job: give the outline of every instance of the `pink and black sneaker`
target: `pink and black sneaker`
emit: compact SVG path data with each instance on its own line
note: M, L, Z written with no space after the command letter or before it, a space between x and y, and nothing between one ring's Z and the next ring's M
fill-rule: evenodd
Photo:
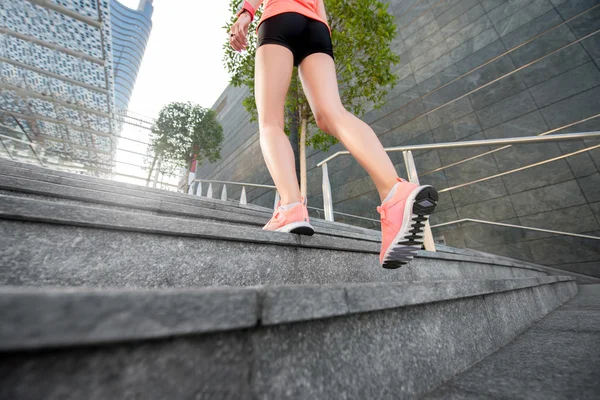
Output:
M271 219L263 228L263 230L268 230L282 232L294 233L311 236L314 234L314 229L310 223L310 221L306 205L306 199L302 198L301 202L288 209L287 207L283 207L278 203Z
M435 188L428 185L420 186L406 181L397 177L399 183L395 187L395 191L391 197L382 203L377 209L381 216L382 248L380 255L380 264L387 269L396 269L411 261L423 245L423 229L429 215L433 213L438 201L438 194Z

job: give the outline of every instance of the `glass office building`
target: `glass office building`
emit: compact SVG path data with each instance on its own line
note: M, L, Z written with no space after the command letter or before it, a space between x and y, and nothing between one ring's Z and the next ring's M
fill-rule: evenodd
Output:
M151 19L153 12L152 0L141 0L136 11L123 5L116 0L111 0L111 15L113 47L113 56L115 87L115 105L118 110L127 110L128 106L152 27Z
M115 107L112 37L109 0L2 0L0 4L0 136L0 152L2 156L26 161L37 159L45 165L101 175L111 174L116 148L115 128L112 117ZM29 142L36 143L32 151Z

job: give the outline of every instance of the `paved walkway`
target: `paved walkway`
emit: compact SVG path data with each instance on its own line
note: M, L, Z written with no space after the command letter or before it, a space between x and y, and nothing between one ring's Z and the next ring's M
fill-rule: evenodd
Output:
M505 347L472 367L429 395L427 399L569 399L600 399L600 285L581 285L577 296L530 328Z

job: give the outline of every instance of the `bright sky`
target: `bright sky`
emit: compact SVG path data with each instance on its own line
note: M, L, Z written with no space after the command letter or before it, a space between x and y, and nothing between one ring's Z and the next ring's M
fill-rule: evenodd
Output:
M131 111L154 118L163 106L173 101L191 101L207 108L211 107L228 84L228 76L222 61L223 55L222 46L227 35L223 27L230 17L228 9L229 0L154 0L153 27L129 106ZM138 0L119 0L126 6L137 9Z
M228 9L229 0L154 0L153 27L129 106L129 110L147 117L156 118L161 108L172 101L190 101L209 109L228 85L229 77L222 63L223 53L222 46L227 35L223 27L230 17ZM146 177L148 173L138 167L125 164L130 163L144 166L144 157L124 150L146 154L146 146L125 140L120 140L116 157L119 162L117 173ZM120 135L144 142L149 142L149 131L125 124ZM136 9L140 0L118 0L125 6ZM140 180L119 176L119 180L139 184ZM165 178L165 181L176 184L178 180Z

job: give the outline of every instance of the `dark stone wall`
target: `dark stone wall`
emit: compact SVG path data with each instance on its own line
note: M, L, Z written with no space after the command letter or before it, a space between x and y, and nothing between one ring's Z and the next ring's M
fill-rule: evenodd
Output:
M391 0L390 9L397 19L398 35L393 45L401 60L396 72L400 80L382 109L367 112L362 119L371 125L385 146L431 143L600 130L600 33L600 0ZM472 218L600 236L600 152L600 148L578 155L443 193L438 210L431 218L432 224ZM600 241L520 230L468 223L434 229L434 235L452 246L471 248L600 276ZM443 189L600 144L600 141L577 141L560 144L519 145L484 155L466 163L428 174L432 170L494 150L490 148L478 148L415 152L415 160L422 182ZM247 91L229 87L215 104L226 133L223 159L214 165L205 165L200 170L200 177L260 183L271 183L260 150L257 125L252 123L240 103ZM378 219L375 207L380 203L370 178L351 156L341 156L328 164L335 211ZM308 151L309 205L322 208L321 171L315 164L344 147L336 144L328 153ZM273 191L256 190L247 194L254 203L272 206ZM401 176L406 175L401 153L390 153ZM336 216L335 220L368 226L370 222Z

